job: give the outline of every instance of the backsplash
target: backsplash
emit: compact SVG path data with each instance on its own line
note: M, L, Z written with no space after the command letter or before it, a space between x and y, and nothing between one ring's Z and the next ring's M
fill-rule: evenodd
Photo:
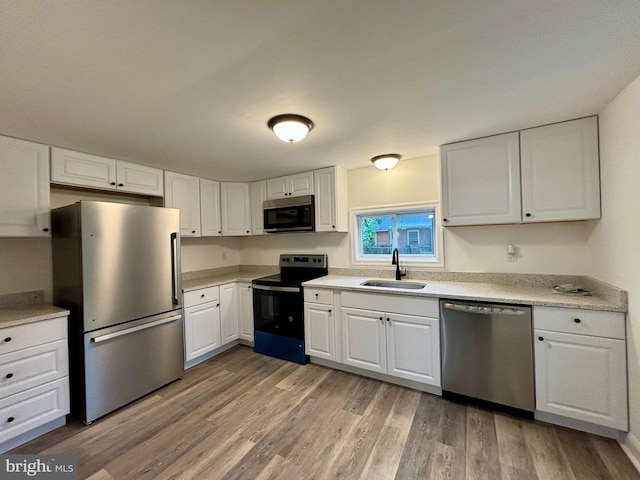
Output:
M7 308L33 304L39 304L43 302L43 290L36 290L34 291L30 291L15 293L0 295L0 308Z

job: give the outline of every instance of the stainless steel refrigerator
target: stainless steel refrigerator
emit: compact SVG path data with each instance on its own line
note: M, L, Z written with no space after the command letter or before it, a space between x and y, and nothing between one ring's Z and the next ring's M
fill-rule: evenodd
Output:
M174 209L89 201L80 202L52 210L52 235L54 304L70 310L69 325L71 399L72 412L79 416L86 424L182 376L184 372L184 357L180 254L179 211Z

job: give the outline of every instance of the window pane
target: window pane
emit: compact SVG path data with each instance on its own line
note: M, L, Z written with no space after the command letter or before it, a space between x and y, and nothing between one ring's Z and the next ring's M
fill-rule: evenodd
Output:
M434 251L433 220L434 216L432 212L423 212L412 214L401 214L397 215L397 229L398 235L397 246L401 254L422 255L433 255Z
M387 255L392 253L393 245L393 216L359 216L359 221L361 237L361 251L363 255Z

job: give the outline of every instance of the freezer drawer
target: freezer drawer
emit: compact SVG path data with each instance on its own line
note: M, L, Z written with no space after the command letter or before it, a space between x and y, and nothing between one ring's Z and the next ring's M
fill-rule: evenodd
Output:
M175 310L169 313L131 322L118 326L84 334L85 370L84 374L85 390L83 420L88 423L182 376L184 372L184 355L182 331L183 327L182 310Z

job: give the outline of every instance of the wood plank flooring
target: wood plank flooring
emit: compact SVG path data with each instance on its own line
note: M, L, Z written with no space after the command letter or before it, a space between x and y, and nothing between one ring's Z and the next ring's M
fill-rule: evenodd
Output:
M240 346L187 371L184 378L86 427L76 421L18 448L10 453L78 453L80 477L94 480L191 479L297 479L483 479L494 480L611 479L640 480L640 476L614 440L453 403L436 396L315 365L303 366L254 353L250 348Z

